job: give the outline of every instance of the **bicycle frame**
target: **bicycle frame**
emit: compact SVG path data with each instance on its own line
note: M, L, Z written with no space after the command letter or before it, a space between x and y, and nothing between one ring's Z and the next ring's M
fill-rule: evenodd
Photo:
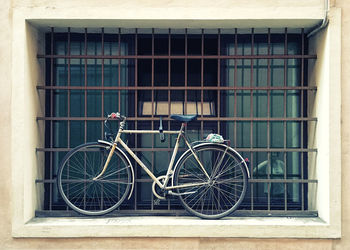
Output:
M192 147L184 134L185 123L182 123L180 131L163 131L164 134L178 134L176 141L170 162L169 161L168 169L166 174L164 183L162 184L159 180L149 169L139 158L127 145L121 138L121 134L159 134L160 132L156 130L124 130L125 120L120 122L119 130L117 134L112 145L112 147L107 159L101 172L98 176L93 179L96 180L102 176L106 170L114 152L118 144L128 152L131 157L135 160L150 177L161 189L168 190L184 187L199 186L210 182L192 183L186 184L178 186L167 186L170 179L173 173L173 168L176 156L178 151L181 138L183 138L185 143L192 153L194 157L199 164L205 175L210 179L210 178L203 165L200 161L198 157L195 153Z

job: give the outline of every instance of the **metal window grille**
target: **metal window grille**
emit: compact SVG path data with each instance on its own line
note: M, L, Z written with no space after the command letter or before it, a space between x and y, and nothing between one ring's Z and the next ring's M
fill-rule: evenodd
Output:
M249 157L251 177L246 197L237 214L242 215L316 215L317 211L309 207L309 197L313 195L318 180L308 179L309 159L317 150L308 146L308 131L317 123L317 118L308 116L309 96L315 94L316 87L307 85L307 60L316 59L316 55L307 55L307 42L303 29L290 31L286 27L282 32L269 29L263 31L234 29L230 30L148 29L117 29L107 32L104 28L90 32L87 28L78 31L68 28L63 33L52 28L46 35L46 53L38 55L39 60L45 60L46 72L45 84L37 86L37 90L45 93L45 116L36 119L45 124L45 148L37 148L38 154L45 154L44 178L36 180L37 185L44 189L43 208L37 211L37 216L64 216L73 214L59 196L56 186L56 174L60 160L72 148L82 143L101 139L104 133L103 122L105 115L113 111L118 111L129 117L127 126L132 129L157 129L160 114L165 121L165 129L178 129L179 124L170 120L169 115L173 113L189 114L198 113L198 121L189 124L188 135L193 140L203 139L210 132L221 133L245 157ZM175 199L158 202L151 192L151 181L133 161L136 177L135 190L132 197L115 214L186 214ZM155 135L134 135L127 138L128 143L156 174L160 175L166 169L174 139L169 137L163 145Z

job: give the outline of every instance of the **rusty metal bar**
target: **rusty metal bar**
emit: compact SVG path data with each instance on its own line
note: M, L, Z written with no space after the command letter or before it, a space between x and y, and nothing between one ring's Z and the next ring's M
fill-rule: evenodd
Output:
M186 27L185 32L185 81L184 85L185 89L188 87L188 32ZM187 90L185 90L184 93L184 105L183 110L184 114L187 114Z
M50 85L53 86L54 84L54 59L50 57ZM50 152L49 171L49 175L52 180L53 177L53 156L54 156L52 152ZM53 108L54 96L53 90L50 90L50 116L53 116ZM51 31L51 37L50 46L51 54L55 53L54 52L54 29L52 26ZM54 141L53 134L53 125L54 125L53 121L50 121L50 146L52 149L53 145L53 139ZM51 212L52 208L52 196L53 195L49 195L49 209ZM52 194L53 189L52 185L49 185L49 190L50 194Z
M186 86L188 87L180 86L153 86L155 87L147 86L119 86L121 87L113 86L86 86L86 88L83 86L46 86L38 85L37 88L39 90L49 90L53 89L70 90L86 90L84 89L91 90L154 90L152 89L159 90L202 90L200 89L207 90L268 90L266 91L273 90L303 90L316 91L318 87L312 86L298 86L294 87L288 86L273 87L265 86L254 87L236 86L238 87L232 86L204 86L203 88L199 86Z
M274 148L269 150L264 148L251 148L253 149L247 148L234 148L239 152L288 152L309 153L316 153L318 149L309 149L291 148L287 149L279 148ZM67 152L71 150L73 148L58 148L52 147L54 148L36 148L37 153L38 152ZM133 151L138 152L149 152L154 151L154 149L150 148L131 148ZM172 149L164 148L158 148L155 150L159 151L172 151Z
M199 55L173 55L169 56L165 55L110 55L101 56L103 55L86 55L88 56L82 55L37 55L37 58L41 59L42 58L52 58L56 59L60 58L65 59L169 59L167 58L174 59L203 59L201 58L210 59L317 59L317 55L288 55L279 54L275 55L203 55L205 56Z
M84 116L87 117L87 60L89 59L84 59L84 96ZM85 28L84 35L84 54L87 55L87 28ZM87 121L84 121L84 142L87 142Z
M217 117L220 117L221 115L221 91L219 90L217 90ZM218 87L221 86L221 69L220 71L221 62L219 58L217 61L217 85ZM221 51L221 29L218 29L218 33L217 40L218 38L217 47L218 47L217 51L217 55L220 55ZM221 129L220 131L221 125L220 121L218 121L217 124L217 128L218 134L221 134ZM203 108L202 109L203 111Z
M201 59L200 79L201 89L200 91L201 95L200 100L201 110L200 117L203 118L203 109L204 95L203 91L204 83L204 49L204 29L202 29L201 38L201 54L203 57ZM203 129L200 130L203 131ZM197 112L198 114L198 109ZM202 135L201 137L203 137Z
M288 121L317 121L317 118L313 117L296 118L292 117L282 118L284 117L268 118L260 117L256 117L250 118L252 117L210 117L200 118L200 117L196 120L203 121L257 121L281 121L279 122ZM66 121L70 120L73 121L85 121L83 120L92 121L103 121L106 119L102 117L46 117L37 117L37 120ZM128 121L142 120L147 121L154 120L158 120L160 119L156 117L150 118L152 117L128 117ZM165 117L164 120L172 120L169 118Z

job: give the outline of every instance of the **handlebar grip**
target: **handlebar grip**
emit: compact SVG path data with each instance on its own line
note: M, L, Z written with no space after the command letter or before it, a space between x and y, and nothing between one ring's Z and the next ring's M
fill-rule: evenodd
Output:
M126 118L127 117L123 116L118 112L114 113L115 112L111 113L112 114L108 115L108 118L113 119L125 120Z

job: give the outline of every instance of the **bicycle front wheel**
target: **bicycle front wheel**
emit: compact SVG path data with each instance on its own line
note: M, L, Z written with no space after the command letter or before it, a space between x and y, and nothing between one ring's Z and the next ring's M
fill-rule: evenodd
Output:
M68 153L63 160L59 169L57 178L59 191L62 197L69 207L78 212L85 215L103 215L115 209L124 201L128 194L132 185L132 175L128 161L118 150L115 150L105 173L99 179L93 180L102 170L110 151L111 146L95 142L97 143L89 143L79 146Z
M248 175L242 157L229 149L226 145L216 144L203 144L195 147L195 152L203 166L206 173L204 173L203 169L195 158L190 150L178 161L174 175L174 183L178 188L179 197L180 201L187 211L196 216L207 219L218 219L230 214L238 208L244 198L246 192Z

